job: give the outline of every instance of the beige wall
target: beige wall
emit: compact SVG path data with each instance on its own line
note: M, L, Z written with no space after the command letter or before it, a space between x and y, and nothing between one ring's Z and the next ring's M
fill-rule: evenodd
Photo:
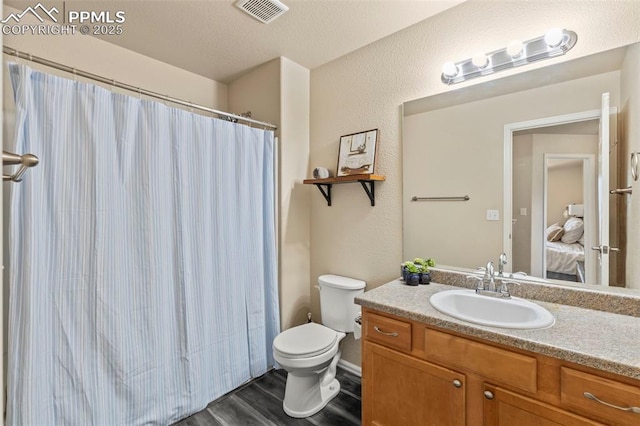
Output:
M524 272L530 275L531 263L531 235L532 187L532 150L533 146L531 133L522 135L515 134L513 137L513 166L514 170L512 183L513 187L512 217L517 219L512 228L512 266L511 270L515 272ZM520 215L520 209L526 209L526 215Z
M622 134L621 139L624 143L624 156L628 161L631 152L640 152L640 78L640 44L636 44L629 49L621 72L621 98ZM640 289L640 246L640 196L636 196L640 191L639 181L633 181L628 165L623 163L627 185L632 185L634 193L632 196L624 196L625 203L621 208L626 208L627 214L626 222L627 234L635 237L626 239L626 274L625 281L628 287Z
M257 67L228 85L228 111L238 114L251 111L252 116L260 120L276 124L280 123L280 92L281 88L280 75L280 59L278 58ZM275 134L279 137L280 128Z
M563 224L566 220L563 215L564 210L568 204L583 204L583 166L582 161L569 164L548 168L547 218L546 226L555 223Z
M380 128L380 142L378 154L378 172L387 176L387 181L376 186L376 207L370 207L362 188L358 184L335 186L333 206L328 208L320 194L312 194L311 233L311 281L321 274L330 272L366 280L369 290L396 277L402 257L402 145L400 105L406 101L451 90L440 82L440 72L443 62L470 57L474 51L490 51L504 46L513 38L533 38L553 26L566 27L577 32L580 40L570 54L564 57L532 65L524 69L543 66L606 50L637 41L640 37L638 23L640 11L635 0L625 2L575 1L540 2L504 1L494 3L470 1L313 70L311 76L311 166L323 165L335 170L339 136L372 128ZM343 353L346 360L359 363L359 344L347 341ZM319 310L318 296L312 292L312 306L315 314ZM517 69L497 74L493 79L523 71ZM501 173L498 167L487 172L494 178ZM471 141L466 147L472 152L476 152ZM479 210L483 210L489 205L502 206L492 201ZM426 166L431 167L432 161L425 157ZM495 158L499 158L500 152L492 152ZM427 224L439 224L426 218Z
M302 180L308 177L310 101L310 71L287 58L281 58L281 117L280 172L280 250L281 310L282 328L285 329L306 322L307 314L310 310L310 291L314 291L310 285L310 194L315 188L302 184Z
M250 110L254 116L266 121L278 124L279 147L278 206L279 289L281 321L282 330L303 323L309 311L310 284L309 277L310 250L309 243L309 188L301 184L307 175L309 150L309 70L286 58L279 58L260 66L233 82L229 86L229 107L231 111L242 112Z

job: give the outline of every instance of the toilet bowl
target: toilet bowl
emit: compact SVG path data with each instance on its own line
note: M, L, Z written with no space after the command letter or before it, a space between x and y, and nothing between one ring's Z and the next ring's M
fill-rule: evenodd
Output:
M284 331L275 338L273 344L273 355L276 362L288 372L283 407L286 414L295 418L302 418L311 416L324 408L328 402L340 392L340 384L335 377L337 365L340 358L339 344L346 334L353 331L353 320L359 309L353 302L356 295L364 292L365 282L333 275L324 275L318 278L321 300L321 310L324 324L310 323L297 326Z
M329 401L339 393L340 385L335 377L337 364L340 358L339 343L347 335L315 323L310 323L291 328L278 335L274 341L274 358L278 364L288 372L283 407L286 414L292 417L301 418L311 416L324 408Z

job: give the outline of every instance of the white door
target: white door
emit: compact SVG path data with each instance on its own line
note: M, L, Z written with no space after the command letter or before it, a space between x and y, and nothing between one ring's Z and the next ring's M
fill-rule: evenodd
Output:
M591 248L598 252L598 265L596 275L596 283L605 286L609 285L609 184L609 136L610 132L609 115L609 93L602 94L601 113L599 131L598 190L598 218L597 245Z

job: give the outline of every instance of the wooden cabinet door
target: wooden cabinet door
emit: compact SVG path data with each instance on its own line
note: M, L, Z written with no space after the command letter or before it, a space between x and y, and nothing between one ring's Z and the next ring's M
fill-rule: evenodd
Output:
M443 426L452 425L463 426L465 422L465 376L457 372L414 358L365 340L363 344L363 425L390 426Z
M602 424L535 400L491 385L485 385L484 406L484 426L515 426L569 426L602 425Z

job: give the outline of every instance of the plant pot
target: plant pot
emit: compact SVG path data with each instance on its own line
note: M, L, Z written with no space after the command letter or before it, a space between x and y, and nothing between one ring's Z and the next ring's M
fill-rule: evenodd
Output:
M416 286L419 284L420 280L420 274L418 273L408 273L407 278L405 280L407 284L412 286Z
M407 281L409 272L407 270L402 264L401 267L401 276L402 280Z
M431 277L429 272L425 272L427 273L422 273L420 274L419 283L422 284L430 284L431 280Z

